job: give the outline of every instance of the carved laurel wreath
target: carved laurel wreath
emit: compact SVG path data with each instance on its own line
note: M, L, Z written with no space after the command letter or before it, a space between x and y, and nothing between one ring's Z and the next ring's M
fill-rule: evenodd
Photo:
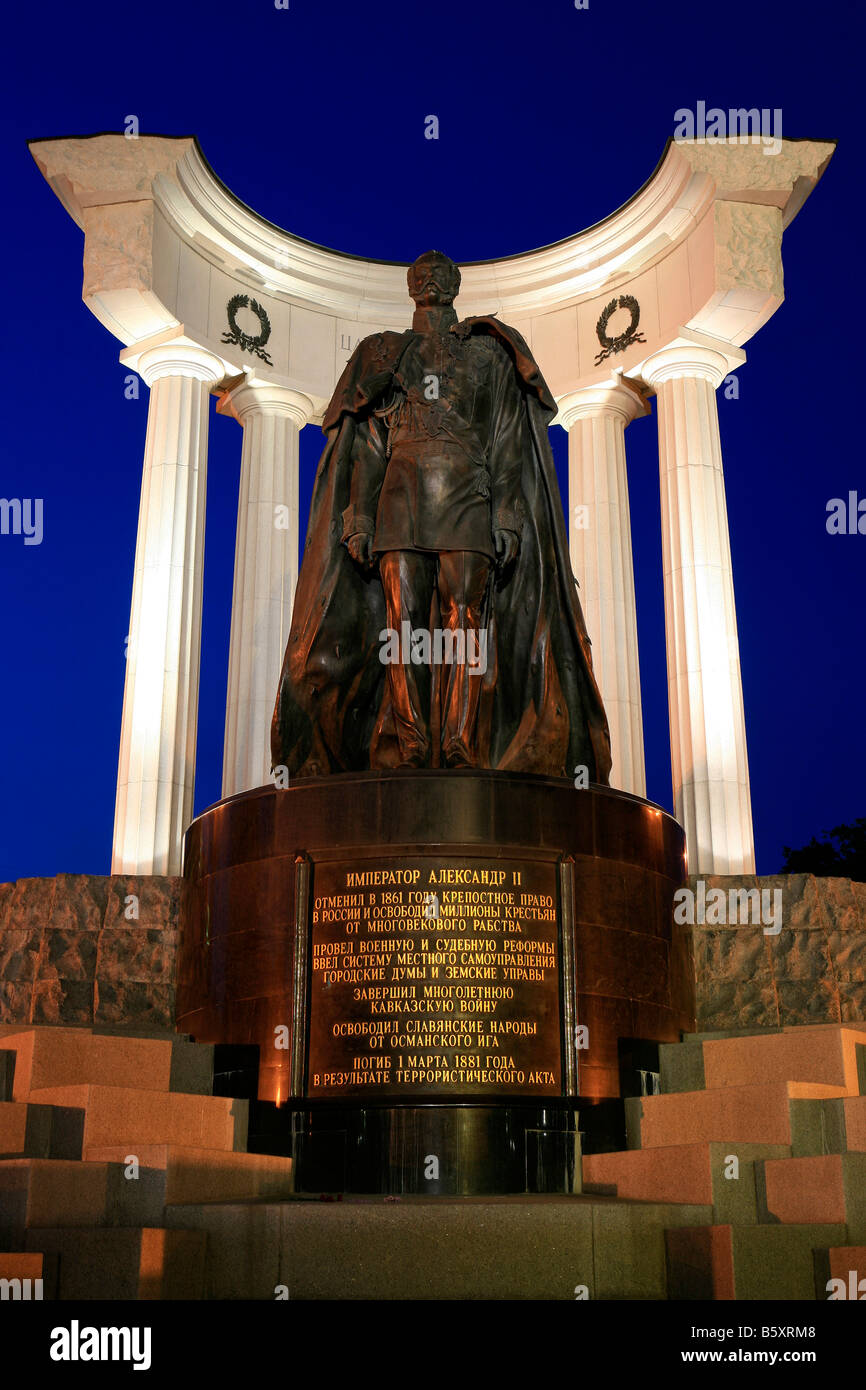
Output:
M222 342L239 345L241 350L251 352L269 365L273 365L271 358L263 349L271 334L271 324L265 309L255 300L246 295L240 294L232 297L226 306L226 310L230 331L223 333ZM236 319L236 312L242 308L247 308L259 319L260 333L254 336L245 333L239 326Z
M640 308L636 299L630 295L622 295L608 302L597 322L596 327L597 336L603 350L595 357L595 365L599 365L609 356L623 351L634 342L646 342L645 336L637 331L640 319ZM615 338L610 338L606 333L608 321L618 308L627 309L631 315L630 325L624 332Z

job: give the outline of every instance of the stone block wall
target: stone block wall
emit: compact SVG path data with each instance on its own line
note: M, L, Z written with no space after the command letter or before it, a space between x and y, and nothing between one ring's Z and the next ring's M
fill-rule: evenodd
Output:
M174 988L182 879L176 878L61 874L51 879L26 879L0 885L0 1024L97 1024L161 1028L174 1027Z
M100 876L63 874L51 879L24 879L0 886L0 1024L94 1024L171 1029L174 1025L175 979L182 882L181 878ZM866 885L846 879L797 874L762 878L705 876L703 894L720 888L727 897L733 887L782 893L781 928L776 934L755 923L695 921L693 931L698 1030L707 1031L866 1021ZM691 877L687 884L697 897L699 878Z
M728 896L731 888L758 889L770 893L781 890L781 927L777 933L751 924L695 922L693 932L698 1030L707 1031L866 1021L866 884L843 878L817 878L807 873L769 877L702 877L706 894L716 887ZM687 885L696 893L700 878L692 876Z

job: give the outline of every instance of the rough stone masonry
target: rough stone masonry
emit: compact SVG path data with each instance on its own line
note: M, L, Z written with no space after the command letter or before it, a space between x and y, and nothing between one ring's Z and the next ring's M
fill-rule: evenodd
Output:
M182 879L157 876L102 876L62 874L50 879L23 879L0 886L0 1024L106 1025L171 1029L174 1024L176 954L182 913ZM700 1031L866 1021L866 885L846 879L797 874L768 877L703 876L704 887L782 892L781 931L766 934L760 925L695 923L692 929L697 996L697 1023ZM696 891L697 876L688 883Z

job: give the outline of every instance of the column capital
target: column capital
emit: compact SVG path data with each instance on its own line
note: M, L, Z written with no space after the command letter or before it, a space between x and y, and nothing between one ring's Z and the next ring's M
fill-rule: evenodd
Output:
M703 335L689 333L685 330L676 339L644 360L640 368L641 377L647 385L656 388L659 384L677 377L705 378L716 389L730 372L745 363L746 355L741 349L732 344Z
M136 369L150 388L160 378L177 376L190 377L212 387L224 377L224 367L222 361L208 350L191 344L169 342L145 349L137 358Z
M299 430L309 422L315 412L314 402L304 393L249 375L221 395L217 405L217 413L233 416L242 426L248 418L256 413L289 418Z
M138 372L150 388L157 379L180 376L194 379L206 384L209 389L226 378L231 369L221 356L201 345L184 331L183 324L131 344L119 354L120 362Z
M567 432L579 419L596 417L606 414L621 418L624 426L639 416L650 413L648 404L641 395L637 387L617 374L608 381L574 390L557 399L558 421Z

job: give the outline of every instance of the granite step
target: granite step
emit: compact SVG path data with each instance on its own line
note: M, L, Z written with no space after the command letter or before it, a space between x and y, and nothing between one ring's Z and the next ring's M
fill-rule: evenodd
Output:
M791 1154L790 1147L782 1145L703 1142L583 1156L582 1164L584 1193L601 1192L626 1200L708 1204L712 1206L714 1224L754 1224L761 1218L756 1170L761 1159L784 1159Z
M668 1093L762 1083L792 1081L817 1083L842 1087L847 1095L855 1096L866 1092L866 1026L821 1025L816 1027L805 1027L758 1035L750 1034L719 1038L704 1038L685 1047L680 1044L663 1044L660 1048L661 1091Z
M0 1300L33 1301L51 1300L56 1296L58 1257L37 1252L9 1251L0 1251Z
M816 1296L819 1300L836 1301L866 1301L866 1244L838 1246L815 1251L815 1272Z
M866 1152L866 1097L847 1098L842 1102L843 1120L847 1151L855 1151Z
M247 1132L249 1103L243 1100L93 1084L39 1089L30 1092L31 1100L37 1104L67 1107L84 1112L82 1152L102 1146L121 1146L131 1153L136 1145L168 1144L234 1151L245 1149Z
M847 1153L767 1160L763 1165L762 1204L765 1209L763 1220L785 1224L811 1224L846 1223L851 1242L866 1241L866 1154Z
M12 1249L23 1249L26 1230L31 1228L65 1226L89 1227L157 1225L161 1223L164 1207L164 1181L161 1174L145 1172L136 1180L128 1179L122 1164L40 1159L0 1160L0 1244Z
M192 1043L184 1038L151 1038L112 1034L86 1029L39 1027L6 1034L0 1039L0 1057L14 1054L14 1075L10 1099L25 1101L32 1091L69 1085L96 1084L209 1095L212 1089L213 1047Z
M52 1153L52 1132L54 1113L50 1106L9 1102L0 1102L0 1159L28 1157L50 1157Z
M643 1149L704 1142L769 1144L789 1146L795 1155L841 1151L844 1146L844 1127L841 1104L846 1095L844 1087L789 1081L724 1087L708 1090L628 1099L625 1104L629 1148Z
M0 1161L0 1246L22 1250L27 1229L42 1227L162 1226L166 1204L181 1202L248 1201L283 1199L291 1194L291 1160L269 1156L164 1146L140 1146L135 1156L123 1148L91 1150L86 1161L19 1159Z
M810 1301L827 1296L816 1291L815 1254L818 1249L842 1245L848 1239L845 1223L830 1224L733 1226L729 1224L666 1230L668 1264L668 1299L675 1300L719 1301L736 1300L781 1301Z
M206 1234L200 1231L178 1229L132 1228L61 1228L27 1231L26 1250L58 1258L57 1298L63 1301L94 1300L118 1301L135 1300L176 1300L199 1299L203 1296L206 1252Z
M292 1195L292 1160L286 1157L194 1147L174 1144L135 1145L134 1155L142 1171L147 1170L153 1176L160 1175L163 1204L257 1200L281 1200ZM90 1162L107 1162L127 1165L131 1154L129 1147L104 1145L87 1148L85 1158Z
M0 1103L12 1101L15 1064L15 1052L0 1050Z
M293 1199L282 1203L177 1205L166 1209L166 1223L208 1235L206 1298L219 1300L304 1299L353 1301L436 1300L454 1301L615 1299L656 1301L667 1296L665 1228L711 1221L710 1206L623 1202L598 1197L540 1195L509 1198L418 1198L346 1197L339 1201Z

